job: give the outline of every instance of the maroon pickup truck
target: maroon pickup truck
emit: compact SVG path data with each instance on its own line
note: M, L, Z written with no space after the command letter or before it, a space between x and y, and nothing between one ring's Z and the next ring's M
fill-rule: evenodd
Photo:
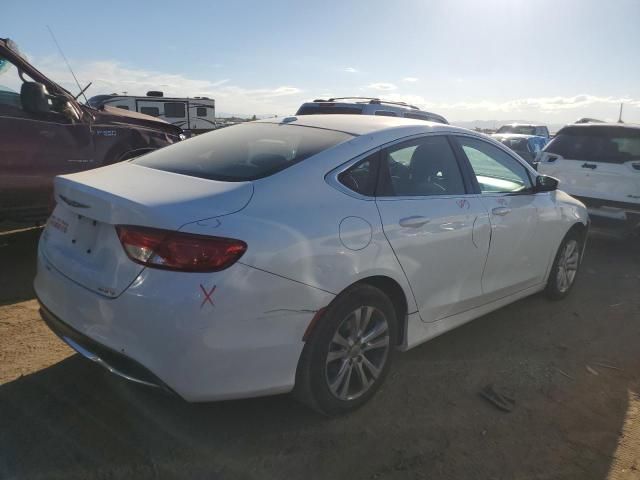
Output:
M57 175L72 173L118 162L173 143L183 138L181 129L154 117L110 107L96 109L78 102L71 93L52 81L27 62L19 53L11 40L0 38L0 221L37 223L45 220L54 204L52 193L53 178Z

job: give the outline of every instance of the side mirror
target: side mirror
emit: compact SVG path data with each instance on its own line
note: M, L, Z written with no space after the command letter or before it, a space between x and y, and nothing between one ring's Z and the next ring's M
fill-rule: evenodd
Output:
M537 175L536 180L535 192L543 192L554 191L558 188L559 182L558 180L552 177L544 175Z
M21 87L21 92L20 96L22 105L24 110L31 113L46 113L50 112L49 95L45 85L35 82L24 82Z

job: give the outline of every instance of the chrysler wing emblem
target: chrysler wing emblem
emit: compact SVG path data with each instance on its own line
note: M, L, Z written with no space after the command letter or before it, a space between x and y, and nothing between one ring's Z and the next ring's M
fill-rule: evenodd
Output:
M90 208L90 206L75 201L64 196L59 194L59 198L69 205L76 208Z

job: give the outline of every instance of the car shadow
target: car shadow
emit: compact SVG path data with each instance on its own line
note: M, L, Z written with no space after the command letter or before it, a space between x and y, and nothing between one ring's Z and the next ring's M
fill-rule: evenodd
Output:
M640 334L638 297L640 252L635 245L594 238L590 242L582 273L570 297L554 303L538 295L517 302L396 357L395 364L381 391L367 406L345 417L330 419L315 414L287 396L192 405L160 391L126 383L77 355L0 386L0 478L208 478L212 479L353 478L502 478L607 479L622 457L632 459L640 434L630 429L638 403L640 360L637 349ZM509 413L501 412L477 394L488 383L515 398L515 409Z
M0 277L0 305L4 305L29 300L35 298L33 287L33 281L36 272L37 248L39 238L42 228L30 228L11 233L0 233L0 263L2 267Z

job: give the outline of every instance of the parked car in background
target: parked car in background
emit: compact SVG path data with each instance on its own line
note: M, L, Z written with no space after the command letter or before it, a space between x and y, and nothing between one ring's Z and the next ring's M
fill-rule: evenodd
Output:
M546 144L548 139L540 136L517 134L493 134L492 137L511 149L533 166L535 162L536 157Z
M556 188L557 180L539 174L510 150L483 135L456 127L407 119L362 115L306 115L275 120L252 122L217 130L120 164L56 178L56 195L61 198L40 240L35 288L45 321L69 345L83 355L131 381L165 388L192 402L258 396L292 391L310 407L329 415L348 412L369 400L384 380L396 349L406 350L484 314L542 290L555 300L568 295L578 272L587 230L587 211L581 203Z
M69 92L42 74L22 57L9 39L0 39L0 221L23 222L41 222L48 216L53 205L53 179L56 175L76 172L121 161L165 146L180 140L181 129L149 116L108 107L96 109L83 105Z
M498 134L506 134L510 133L514 134L533 135L543 137L549 141L550 135L547 125L522 124L514 123L512 124L504 125L499 128L496 132Z
M88 104L96 109L105 106L109 106L125 110L137 112L159 118L180 128L188 135L204 133L218 128L215 115L215 100L207 97L180 98L164 97L163 91L149 91L146 96L106 95L99 95L89 98Z
M438 123L448 124L448 122L443 116L433 113L420 110L418 107L402 102L395 102L385 101L378 98L362 97L339 97L326 100L318 99L311 102L304 103L296 112L296 116L302 115L325 114L357 114L408 118L435 122Z
M637 232L640 227L640 126L625 124L588 123L563 127L541 153L538 169L541 173L558 178L560 182L560 188L584 202L587 206L591 217L597 223L620 229L626 233L633 231Z

